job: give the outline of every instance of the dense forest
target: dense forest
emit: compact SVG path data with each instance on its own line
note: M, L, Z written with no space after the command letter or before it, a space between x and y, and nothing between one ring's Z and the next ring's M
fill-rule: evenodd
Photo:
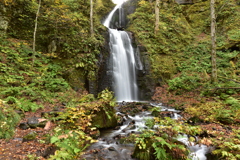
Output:
M115 5L111 0L0 0L0 146L0 159L80 159L87 147L97 141L101 129L116 127L120 117L116 116L114 107L117 106L113 92L107 88L99 91L98 82L102 72L101 64L109 56L107 28L101 24L105 18ZM128 24L125 30L132 34L136 44L144 53L150 64L148 79L151 79L154 90L149 101L158 102L181 111L182 121L177 121L161 116L157 108L150 108L157 114L154 119L148 121L148 126L159 125L166 126L154 132L149 130L137 135L133 135L123 141L136 142L133 156L141 160L154 159L186 159L189 152L184 145L176 142L176 136L180 133L202 137L197 143L215 147L210 155L218 159L236 160L240 158L240 39L240 0L215 0L214 4L216 20L216 65L217 73L216 80L212 81L212 56L211 17L210 0L129 0L122 6L126 10L133 6L132 13L127 14Z

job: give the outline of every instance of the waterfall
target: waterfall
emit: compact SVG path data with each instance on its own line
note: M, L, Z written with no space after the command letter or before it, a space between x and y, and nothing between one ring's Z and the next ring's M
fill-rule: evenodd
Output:
M111 28L111 24L110 24L114 14L118 9L119 13L119 20L118 25L120 29L121 27L121 18L123 14L121 8L122 4L119 4L115 6L115 7L110 13L106 19L103 24L105 26L109 29L110 38L109 45L111 52L111 56L113 59L113 64L112 69L114 80L113 87L116 99L120 102L125 101L125 102L138 101L138 89L136 77L136 67L137 69L136 63L134 49L133 49L131 40L127 32Z

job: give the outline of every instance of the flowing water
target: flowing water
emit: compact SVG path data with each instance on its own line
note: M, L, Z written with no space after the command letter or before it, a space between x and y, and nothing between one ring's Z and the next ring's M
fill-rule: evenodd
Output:
M114 91L118 102L126 101L125 102L139 101L138 96L138 90L135 69L137 68L134 53L134 50L131 44L131 40L128 34L124 31L120 31L116 29L110 28L111 24L111 20L115 12L118 11L120 16L122 14L120 9L122 4L118 4L112 11L105 20L104 25L109 29L110 39L109 43L113 60L114 87ZM118 142L122 137L126 137L132 133L139 134L141 129L149 129L145 124L145 120L153 117L150 112L144 110L144 103L140 108L141 112L133 115L129 115L125 113L117 112L118 115L123 118L123 123L115 129L109 129L101 131L101 135L97 143L93 144L87 149L86 154L82 157L88 160L102 159L117 160L137 160L131 157L134 149L134 144L125 144ZM193 160L207 160L205 154L209 152L209 148L204 145L195 145L189 141L187 135L184 135L178 138L178 140L185 144L191 152L190 157ZM159 107L163 111L167 111L172 112L171 118L175 119L179 119L180 116L179 111L163 106L160 104L146 104L155 107ZM121 27L120 21L119 26Z
M138 101L138 89L136 77L136 63L134 49L133 49L131 40L129 37L128 33L124 31L119 31L118 29L114 29L110 28L110 24L113 16L116 11L120 12L119 13L119 27L121 27L121 18L122 12L121 5L123 4L118 4L112 11L106 19L104 23L103 24L109 29L110 39L109 45L110 47L111 52L111 56L113 59L113 70L114 84L113 86L116 99L120 102L125 101L125 102Z
M125 144L120 142L119 140L127 137L131 134L140 134L142 129L149 129L145 124L145 120L153 118L150 111L142 111L132 116L124 113L118 112L117 113L119 116L124 118L123 124L119 126L114 129L108 129L101 131L101 135L98 142L89 147L86 153L83 157L87 160L103 159L116 160L137 160L131 156L134 150L134 144L130 143ZM177 140L185 144L191 152L189 158L193 160L207 160L205 155L210 152L211 148L204 145L195 144L192 142L190 142L187 135L179 135ZM180 118L180 111L167 107L166 107L161 104L151 104L145 103L147 104L142 104L142 108L148 105L154 107L158 107L162 111L172 112L171 118L176 119ZM120 107L124 107L121 104ZM159 126L154 126L157 127Z

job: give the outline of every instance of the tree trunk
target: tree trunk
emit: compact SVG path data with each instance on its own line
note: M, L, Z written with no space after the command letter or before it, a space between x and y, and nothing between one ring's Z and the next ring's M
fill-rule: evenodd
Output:
M217 82L217 75L216 58L216 30L215 32L216 28L216 24L215 11L214 5L215 7L215 0L211 0L210 2L211 14L211 53L212 69L212 77L211 75L212 81L213 83Z
M156 21L155 22L155 35L156 35L159 29L159 0L156 0L155 9L155 17Z
M41 0L39 0L39 2L38 9L36 14L35 25L33 39L33 50L32 61L32 65L34 65L35 55L35 49L36 37L37 25L38 23L37 22L40 9L41 4Z
M93 26L93 0L90 0L90 33L92 37L94 35Z

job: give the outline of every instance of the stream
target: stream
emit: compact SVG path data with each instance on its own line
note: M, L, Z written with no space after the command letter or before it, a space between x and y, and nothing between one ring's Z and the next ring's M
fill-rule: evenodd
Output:
M164 106L160 104L147 103L142 105L139 107L141 112L137 113L134 115L128 115L124 113L118 112L119 108L123 107L123 105L120 105L116 108L117 112L116 114L124 119L122 124L113 129L102 130L97 142L92 145L88 148L83 156L87 160L97 160L95 159L103 160L137 160L131 156L134 150L134 143L122 143L121 139L127 137L131 134L140 134L142 129L149 129L145 124L146 119L153 118L150 111L144 111L147 106L154 107L159 107L162 111L166 111L170 112L169 116L173 119L177 119L181 117L179 113L180 111ZM195 144L189 141L187 135L181 135L177 140L185 144L190 151L189 158L193 160L207 160L205 155L210 152L211 148L204 145Z

